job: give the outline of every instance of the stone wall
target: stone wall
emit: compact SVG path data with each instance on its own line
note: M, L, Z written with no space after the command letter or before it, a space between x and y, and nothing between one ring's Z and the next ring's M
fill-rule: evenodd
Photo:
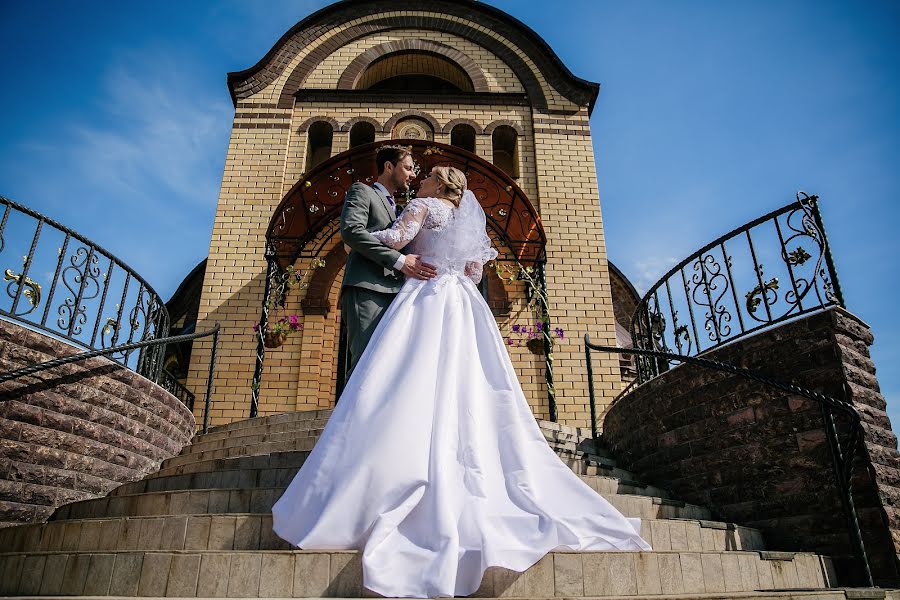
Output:
M850 560L846 525L832 471L830 449L824 432L821 408L814 402L745 379L691 365L682 365L637 388L614 405L606 414L602 434L626 468L634 470L653 484L670 488L683 500L708 506L725 519L764 530L768 548L775 550L810 550L835 556L848 583L857 575ZM843 309L830 309L768 330L708 353L703 356L746 368L782 382L792 382L854 404L864 418L865 448L858 456L854 468L854 497L876 583L898 585L897 551L900 532L900 457L868 350L874 338L866 325ZM846 431L847 421L838 421L840 429Z
M121 483L138 480L157 468L164 459L178 454L193 436L195 425L193 415L179 400L152 382L104 357L68 365L0 384L0 527L14 524L43 521L61 504L104 495ZM76 348L43 334L0 319L0 373L79 352Z

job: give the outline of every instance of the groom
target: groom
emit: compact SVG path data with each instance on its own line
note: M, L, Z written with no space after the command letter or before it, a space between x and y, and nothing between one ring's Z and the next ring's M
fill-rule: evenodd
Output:
M347 326L347 337L349 353L348 374L354 368L383 314L402 286L404 279L401 274L418 279L427 280L437 275L434 266L421 262L418 255L405 255L383 244L369 232L387 229L398 215L393 195L406 192L415 177L414 165L410 151L399 146L383 146L376 154L378 179L371 187L360 182L353 183L346 194L341 215L341 238L351 250L346 263L341 292L341 310Z

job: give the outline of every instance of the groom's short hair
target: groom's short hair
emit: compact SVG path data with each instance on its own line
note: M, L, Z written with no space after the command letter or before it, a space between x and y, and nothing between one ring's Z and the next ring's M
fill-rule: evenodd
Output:
M383 174L386 162L390 161L394 167L407 156L412 154L411 153L408 148L401 146L383 146L377 151L376 158L378 176L379 175Z

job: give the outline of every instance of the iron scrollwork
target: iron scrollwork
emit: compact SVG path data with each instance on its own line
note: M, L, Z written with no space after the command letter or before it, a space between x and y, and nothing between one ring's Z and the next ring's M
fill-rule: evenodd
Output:
M42 290L41 285L21 273L17 274L10 269L6 269L4 279L10 283L7 286L7 295L11 298L15 298L19 286L24 287L22 294L28 300L31 307L23 313L17 313L21 316L27 315L35 310L40 303Z
M695 304L706 309L705 316L704 329L709 332L709 340L718 343L731 335L731 328L728 324L733 318L722 300L729 289L728 279L722 272L722 265L710 254L696 258L693 267L695 272L691 277L691 281L694 285L692 292L692 299Z
M665 350L674 345L682 355L697 354L781 321L835 305L844 305L816 198L799 191L796 201L746 224L715 240L682 261L651 287L638 304L631 326L635 348L650 350ZM659 373L645 356L637 364L650 367L639 369L639 379L645 381ZM772 256L777 264L779 255L782 261L773 272L766 274L759 258ZM777 235L776 245L756 248L760 238L770 240L773 227ZM701 324L712 344L702 342L700 331ZM734 252L742 244L745 250L738 255ZM787 269L788 284L780 269ZM741 281L754 281L744 289ZM754 233L763 230L754 243ZM743 300L737 291L742 288Z
M0 195L0 237L11 217L15 215L17 230L31 227L33 231L30 241L7 238L0 247L0 252L13 252L22 256L22 269L5 269L6 294L13 302L0 305L0 314L24 325L67 340L74 345L90 350L107 349L118 344L128 328L128 323L144 322L143 340L168 337L169 317L162 299L135 271L96 244L57 222ZM164 351L161 345L145 352L139 362L147 367L140 373L156 380ZM143 307L129 316L124 314L124 307L130 307L128 290L131 281L138 281L144 291ZM116 316L110 317L106 301L110 295L120 295ZM135 368L126 355L118 353L109 356L127 368ZM46 274L48 281L39 283L34 273ZM123 274L124 280L112 277L112 273Z
M98 296L100 291L100 272L98 256L92 249L82 246L77 249L69 259L70 265L63 269L62 278L63 283L70 293L58 310L59 317L58 322L59 327L70 332L70 335L80 335L82 326L87 322L87 310L84 301L92 299Z

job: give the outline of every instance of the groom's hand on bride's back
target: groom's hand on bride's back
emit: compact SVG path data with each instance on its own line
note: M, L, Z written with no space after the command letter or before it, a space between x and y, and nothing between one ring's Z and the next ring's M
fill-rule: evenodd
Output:
M404 264L401 270L406 276L417 279L423 280L427 280L436 276L436 268L432 265L421 261L419 255L411 254L406 255Z

